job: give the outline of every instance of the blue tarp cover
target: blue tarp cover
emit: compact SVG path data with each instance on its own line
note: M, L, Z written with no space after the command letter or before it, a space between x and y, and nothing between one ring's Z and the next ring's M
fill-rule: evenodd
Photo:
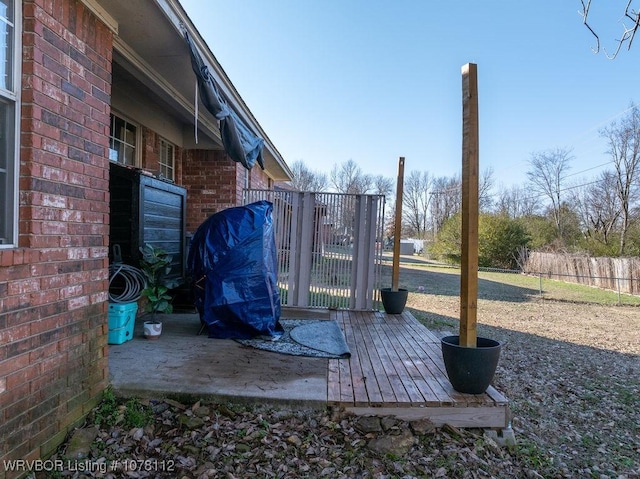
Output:
M261 335L276 337L282 335L283 329L279 322L281 308L277 280L277 256L272 219L273 204L265 200L244 206L226 209L211 216L198 227L192 239L188 257L188 268L194 282L195 300L201 319L208 327L209 337L218 338L245 339Z
M196 77L201 100L207 109L219 122L220 133L224 148L231 159L242 164L246 169L251 169L256 162L264 171L264 163L262 154L264 140L252 132L249 128L232 109L228 107L215 81L192 39L185 29L184 34L189 48L192 67Z

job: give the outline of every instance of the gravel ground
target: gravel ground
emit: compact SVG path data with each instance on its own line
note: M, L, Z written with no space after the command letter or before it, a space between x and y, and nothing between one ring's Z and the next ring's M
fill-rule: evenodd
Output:
M508 300L499 300L505 288L497 284L495 292L487 292L485 285L478 303L479 334L506 341L494 383L510 400L516 446L500 447L483 430L436 429L384 419L380 433L362 426L356 417L336 417L329 411L286 411L227 404L185 404L173 401L119 404L116 415L104 421L105 407L93 413L87 425L92 441L86 460L93 464L117 465L116 471L95 466L93 471L73 471L73 467L54 473L58 477L277 478L498 478L640 478L640 309L632 307L609 307L538 299L509 291ZM407 307L433 330L456 332L459 302L453 278L405 272L404 280L417 286L425 283L427 293L411 292ZM138 407L147 425L134 427L126 416ZM397 449L378 448L380 436L390 438ZM62 459L72 448L67 442L52 459ZM125 471L123 459L137 461L135 470ZM104 427L92 426L102 418Z

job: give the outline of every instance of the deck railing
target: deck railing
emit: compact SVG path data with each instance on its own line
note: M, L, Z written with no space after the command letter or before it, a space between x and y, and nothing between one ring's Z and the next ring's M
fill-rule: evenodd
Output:
M372 310L379 303L380 274L385 196L381 195L356 195L329 193L247 189L244 193L245 205L263 199L274 204L273 217L278 257L278 281L283 305L303 307Z

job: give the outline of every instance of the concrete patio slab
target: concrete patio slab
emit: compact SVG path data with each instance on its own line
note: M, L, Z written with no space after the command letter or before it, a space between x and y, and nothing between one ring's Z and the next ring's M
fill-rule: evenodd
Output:
M174 314L163 317L163 334L158 340L146 340L142 333L142 319L137 318L133 339L122 344L109 346L109 358L110 380L115 391L121 395L153 398L160 396L191 396L197 399L226 400L299 405L315 408L326 408L328 359L284 355L243 346L233 340L213 339L208 338L206 332L199 336L200 322L198 314Z

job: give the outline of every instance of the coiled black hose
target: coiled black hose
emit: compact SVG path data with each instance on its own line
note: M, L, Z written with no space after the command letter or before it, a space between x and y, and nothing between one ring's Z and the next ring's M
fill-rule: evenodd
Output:
M137 301L141 297L142 290L146 288L147 284L146 278L141 270L135 267L121 263L114 263L109 266L109 301L115 303L128 303Z

